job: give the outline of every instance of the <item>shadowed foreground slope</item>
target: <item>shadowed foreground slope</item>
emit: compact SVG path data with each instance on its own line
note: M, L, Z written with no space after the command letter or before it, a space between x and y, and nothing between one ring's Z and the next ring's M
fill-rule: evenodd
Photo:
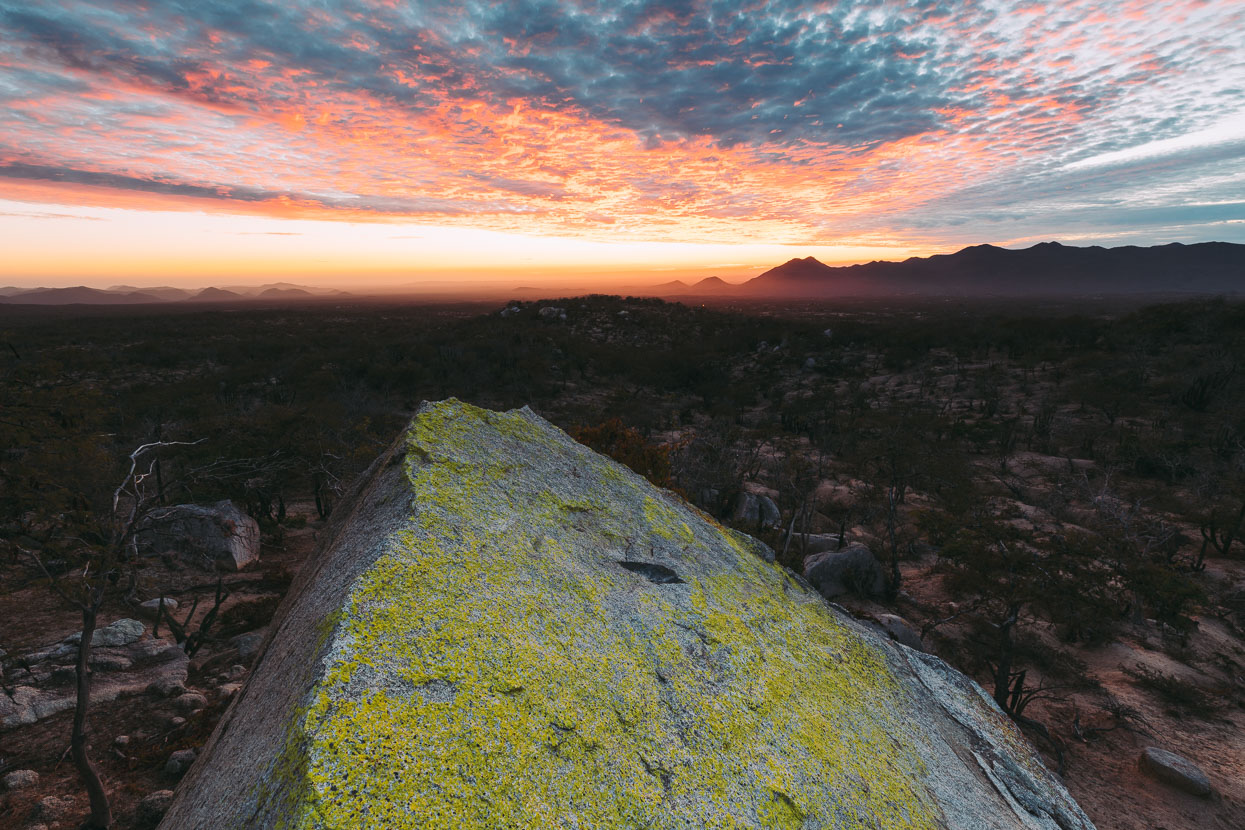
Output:
M1092 828L1088 819L982 691L944 663L866 633L789 573L761 558L764 549L570 438L526 409L500 415L451 400L422 407L404 437L373 467L287 598L256 670L180 789L162 827L421 828L499 827Z

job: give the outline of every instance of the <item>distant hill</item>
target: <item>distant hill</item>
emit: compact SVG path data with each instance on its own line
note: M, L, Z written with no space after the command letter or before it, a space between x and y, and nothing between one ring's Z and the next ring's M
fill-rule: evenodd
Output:
M689 286L688 292L694 294L713 294L730 291L738 286L726 282L717 276L712 276L703 279Z
M284 300L296 301L327 297L341 298L353 296L347 292L337 289L314 289L289 283L278 283L255 287L211 287L199 290L167 286L143 288L127 285L115 285L103 290L81 286L66 288L25 288L13 286L0 287L0 303L14 304L45 305L80 304L105 305L182 302L235 302Z
M690 286L685 282L681 280L675 280L653 286L644 292L659 296L669 296L683 294L687 292Z
M195 292L189 289L168 286L146 287L140 287L124 285L110 286L106 291L114 293L130 293L137 292L150 295L164 301L178 301L192 296Z
M139 292L116 293L82 286L64 288L38 289L7 297L0 297L0 303L32 305L100 304L116 305L129 304L157 303L161 301L158 297Z
M257 296L258 299L270 300L275 299L297 299L310 298L315 296L309 291L299 288L288 288L270 287L260 292Z
M229 290L213 287L208 287L200 291L187 299L186 302L230 302L246 300L247 298L240 294Z
M231 290L235 290L239 293L254 293L261 295L271 290L284 291L297 291L309 295L313 293L304 286L292 283L284 282L265 284L249 289L245 289L241 287L228 286Z
M1201 293L1245 292L1245 245L1217 242L1184 245L1179 243L1149 247L1127 246L1113 248L1067 246L1047 241L1025 249L1007 249L989 245L970 246L952 254L910 258L901 262L878 261L843 267L829 267L813 258L793 259L750 280L735 291L752 297L800 297L913 295L1017 296L1050 294Z

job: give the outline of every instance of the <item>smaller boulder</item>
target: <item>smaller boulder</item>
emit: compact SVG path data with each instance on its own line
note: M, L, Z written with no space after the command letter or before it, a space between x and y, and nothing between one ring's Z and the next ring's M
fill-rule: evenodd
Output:
M150 794L142 799L137 806L136 813L137 817L140 822L149 826L153 826L161 820L171 804L174 794L172 790L160 790Z
M66 817L74 808L75 801L71 796L62 797L48 796L41 799L36 806L34 813L35 818L51 822L56 822Z
M804 578L826 598L832 598L850 593L862 596L878 596L885 590L885 580L882 567L868 547L857 543L849 545L840 551L829 551L808 556L804 562Z
M265 628L260 630L244 633L233 638L231 642L238 651L241 658L247 660L257 653L259 648L263 641L266 632Z
M147 691L162 697L178 697L186 693L185 683L186 677L185 673L160 676L148 686Z
M1197 796L1208 797L1213 791L1210 781L1204 772L1192 762L1185 758L1172 752L1155 747L1147 747L1140 756L1139 763L1142 769L1159 780L1171 786Z
M28 788L37 785L39 779L39 775L36 771L27 769L21 769L6 773L0 781L6 791L13 791Z
M240 570L259 560L260 530L257 522L227 499L211 506L188 504L172 506L155 510L145 518L135 535L135 542L141 554L160 554L170 551L205 569Z
M742 491L736 497L732 512L732 518L735 522L754 527L774 527L781 523L781 514L775 502L769 496Z
M128 645L137 641L141 638L145 630L142 622L132 619L120 619L107 626L94 630L91 642L92 647L111 647ZM69 644L78 644L81 640L80 630L66 638L63 642Z
M233 698L242 689L242 684L234 682L224 684L219 687L219 693L222 699L229 700Z
M170 756L165 766L165 772L170 775L179 776L183 775L190 767L193 763L196 757L196 751L192 749L177 750Z
M836 532L830 534L801 534L794 537L792 545L803 544L806 556L829 551L839 550L839 536Z
M907 621L897 615L887 614L881 614L876 617L877 623L888 636L895 641L910 648L920 651L925 651L921 636Z
M149 618L155 618L159 610L161 600L163 599L165 613L176 611L178 607L178 603L175 599L167 597L162 598L158 597L145 601L139 605L140 613Z
M174 708L183 713L190 713L206 707L208 701L204 695L194 692L188 692L176 697L173 701Z

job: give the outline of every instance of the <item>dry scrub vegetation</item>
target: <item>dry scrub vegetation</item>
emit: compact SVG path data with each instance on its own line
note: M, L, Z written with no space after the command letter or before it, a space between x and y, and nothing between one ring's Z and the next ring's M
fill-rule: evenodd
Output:
M89 734L119 827L139 827L138 799L177 780L163 769L172 751L202 743L248 665L236 637L262 629L342 489L390 440L421 400L456 396L491 409L527 405L715 515L763 538L797 572L809 553L863 542L883 564L886 588L877 596L838 599L862 619L903 618L931 650L977 679L1015 717L1100 828L1240 827L1245 814L1245 304L1199 300L1140 307L941 301L696 308L653 300L595 297L506 306L341 306L238 311L30 310L0 320L0 389L0 643L10 692L23 655L66 637L81 617L50 585L106 543L97 529L132 449L146 442L197 442L159 448L159 503L234 501L259 521L265 541L259 569L228 576L229 595L191 663L187 686L207 701L178 725L168 700L141 695L97 703ZM0 824L25 827L48 794L75 798L64 822L86 814L86 799L68 760L71 713L3 732L0 766L40 772L38 787L0 795ZM162 594L198 606L191 628L211 609L218 580L167 561L148 562L100 611L100 624L135 615L134 603ZM1218 791L1206 800L1163 787L1137 772L1136 757L1149 744L1171 749L1199 763ZM737 509L750 497L772 499L777 516Z

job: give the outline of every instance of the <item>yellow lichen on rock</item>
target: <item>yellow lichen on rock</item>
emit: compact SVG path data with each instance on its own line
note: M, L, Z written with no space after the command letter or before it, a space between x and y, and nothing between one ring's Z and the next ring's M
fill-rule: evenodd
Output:
M614 565L627 552L574 547L586 540L573 528L574 514L600 508L602 500L501 469L507 443L532 438L522 415L491 416L462 405L437 409L415 419L408 473L416 507L410 532L353 587L327 674L300 728L308 782L294 827L535 827L571 822L580 827L699 827L800 826L807 809L836 826L933 827L938 810L921 787L921 759L885 740L894 684L884 665L853 648L853 637L815 600L794 606L782 595L782 572L744 555L718 527L697 537L677 508L640 492L637 515L624 515L636 483L623 476L614 522L629 527L631 549L647 550L660 543L691 547L714 568L670 587L650 584ZM583 451L575 459L579 477L590 480L610 461Z
M743 538L524 411L499 414L450 401L424 407L407 432L401 494L388 484L390 526L364 528L372 541L326 561L277 634L301 631L299 619L328 619L330 629L299 664L298 704L279 711L283 732L269 756L240 761L248 729L260 731L272 716L242 698L207 754L232 776L250 768L260 781L233 812L212 802L226 782L201 775L169 819L211 814L217 826L312 828L849 828L1030 827L989 791L944 740L965 727L923 696L937 679L920 686L901 651L865 635L782 567L763 561ZM287 690L265 672L266 654L253 679L273 697ZM317 610L314 587L337 604ZM1004 739L987 736L975 746L1003 746Z

